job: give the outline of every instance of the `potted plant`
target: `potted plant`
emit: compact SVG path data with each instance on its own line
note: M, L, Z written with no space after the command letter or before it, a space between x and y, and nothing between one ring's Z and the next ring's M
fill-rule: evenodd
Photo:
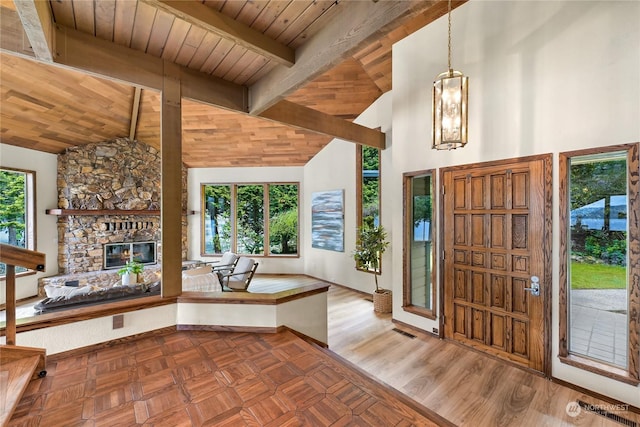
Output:
M118 274L122 276L122 285L124 286L137 283L140 279L139 275L143 272L144 266L137 261L131 260L126 263L119 271L118 269Z
M377 226L364 224L358 231L356 246L353 255L357 267L370 271L374 274L375 288L373 295L374 309L376 312L387 313L392 311L391 290L379 288L377 278L380 273L380 262L382 255L390 244L387 240L387 233L382 225Z

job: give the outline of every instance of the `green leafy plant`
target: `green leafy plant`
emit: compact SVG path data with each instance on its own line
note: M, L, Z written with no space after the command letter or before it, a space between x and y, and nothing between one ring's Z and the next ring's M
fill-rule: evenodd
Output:
M387 240L387 233L383 226L366 225L358 229L357 241L353 256L357 266L361 268L371 269L374 274L375 286L375 292L380 293L377 276L381 273L379 268L382 255L390 244Z
M122 268L118 270L118 274L120 275L129 274L137 274L135 275L142 273L144 268L143 264L139 263L138 261L132 260L133 261L128 261Z
M296 242L298 223L298 212L296 207L290 210L282 212L272 217L269 223L269 232L270 240L272 245L271 250L272 253L286 254L295 253L296 251Z

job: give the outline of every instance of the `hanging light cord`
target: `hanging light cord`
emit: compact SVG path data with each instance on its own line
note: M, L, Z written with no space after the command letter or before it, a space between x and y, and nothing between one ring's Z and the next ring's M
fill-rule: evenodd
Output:
M451 0L448 0L448 66L449 74L452 75L451 58Z

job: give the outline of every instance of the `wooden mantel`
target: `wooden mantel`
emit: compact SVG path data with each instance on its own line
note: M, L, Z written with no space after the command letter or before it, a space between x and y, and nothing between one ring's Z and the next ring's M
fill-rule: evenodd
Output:
M91 216L114 215L127 215L150 216L161 216L161 210L132 210L104 209L100 210L78 209L57 209L46 209L45 212L47 215L66 216ZM199 213L198 211L190 210L191 211L183 212L183 214L193 215Z
M45 211L47 215L68 216L90 216L113 215L140 215L159 216L161 212L158 210L128 210L106 209L95 210L93 209L48 209Z

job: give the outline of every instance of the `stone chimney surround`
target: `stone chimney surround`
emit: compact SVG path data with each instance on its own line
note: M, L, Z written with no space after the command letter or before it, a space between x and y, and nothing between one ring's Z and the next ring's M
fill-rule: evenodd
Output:
M61 275L68 275L101 271L103 267L103 245L107 243L157 241L158 264L161 262L160 198L161 164L160 152L147 144L125 138L71 147L58 156L58 175L57 179L58 193L58 267ZM182 260L186 259L187 233L186 207L187 203L187 172L183 166L182 235ZM83 214L67 214L77 210L81 210ZM127 211L136 211L130 215ZM89 211L96 211L95 216Z

